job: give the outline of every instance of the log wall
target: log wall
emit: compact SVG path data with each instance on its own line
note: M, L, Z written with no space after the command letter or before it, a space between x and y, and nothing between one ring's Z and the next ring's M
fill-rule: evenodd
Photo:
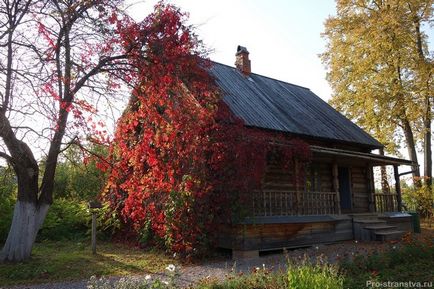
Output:
M267 165L266 171L263 178L261 191L274 193L278 199L282 197L278 194L288 194L288 198L285 198L285 206L289 208L296 205L296 196L288 193L298 191L302 194L304 192L334 192L333 182L332 163L318 160L314 160L307 168L299 168L304 172L300 172L296 175L294 167L283 168L275 163L271 162ZM348 213L360 213L369 212L372 201L370 180L369 179L370 170L369 166L349 166L350 170L351 184L351 191L352 209L345 212ZM283 215L291 215L298 214L301 210L293 208ZM272 207L264 209L270 211L281 212L281 207L274 209ZM316 184L311 174L315 174L315 180L319 179ZM273 203L274 197L270 195L270 203ZM308 181L311 185L306 185ZM258 214L261 215L268 215L266 214Z
M369 206L370 190L368 174L367 168L363 167L350 167L351 179L352 201L352 213L362 213L369 212Z

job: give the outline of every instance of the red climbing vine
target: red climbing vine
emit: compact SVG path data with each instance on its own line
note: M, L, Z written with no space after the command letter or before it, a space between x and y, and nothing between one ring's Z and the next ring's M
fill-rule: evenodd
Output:
M210 62L205 59L203 46L186 23L186 15L173 5L159 3L154 10L141 24L121 27L124 47L141 47L130 60L133 65L139 68L131 78L134 88L127 108L118 122L116 133L110 151L110 176L104 198L124 222L124 229L134 233L141 241L154 242L172 251L190 255L199 253L213 243L213 235L218 225L230 222L234 217L232 204L236 204L249 191L259 186L266 167L267 154L276 149L289 163L296 156L305 161L309 159L309 147L302 142L292 142L282 135L251 128L246 128L241 120L235 117L224 103L220 92L209 73ZM134 45L140 39L145 45Z

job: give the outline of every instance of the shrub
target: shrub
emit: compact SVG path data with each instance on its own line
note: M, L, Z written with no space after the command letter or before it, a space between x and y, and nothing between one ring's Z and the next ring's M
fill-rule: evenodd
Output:
M57 198L62 198L83 200L90 201L95 199L104 187L106 182L106 178L105 173L98 169L96 163L96 157L84 157L82 152L79 147L72 145L63 154L60 159L57 166L54 182L54 196ZM103 148L96 145L86 148L94 154L104 156L106 153Z
M405 188L403 191L403 199L408 209L416 211L423 217L428 219L432 218L434 214L433 210L434 198L434 191L432 187L431 190L428 186L424 185L418 189L414 187Z
M14 198L11 196L5 196L7 197L2 197L0 200L0 243L5 241L7 237L12 219L14 207Z
M50 208L43 226L38 236L39 240L49 239L47 240L80 239L85 237L89 229L90 215L87 210L87 204L83 202L79 202L65 199L57 199Z
M13 214L14 207L16 195L17 185L16 180L11 167L0 167L0 242L4 242L6 240L9 230Z

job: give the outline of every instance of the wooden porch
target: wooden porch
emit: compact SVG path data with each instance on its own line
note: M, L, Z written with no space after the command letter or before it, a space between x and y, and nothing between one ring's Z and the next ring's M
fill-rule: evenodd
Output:
M283 216L294 216L317 215L341 214L341 209L340 205L339 192L313 192L285 191L262 190L253 192L252 197L252 217ZM375 210L373 212L383 213L386 212L399 212L398 195L395 193L372 193Z
M281 191L264 190L260 191L254 191L252 198L252 217L281 216L314 215L339 214L340 209L339 197L337 192L311 192L289 191Z
M221 235L220 246L232 249L235 258L256 255L261 251L306 246L322 243L332 243L356 238L362 240L385 240L392 234L394 238L412 226L409 216L400 216L401 206L398 166L403 161L396 159L376 156L372 154L334 149L313 147L314 155L312 162L301 171L296 161L293 168L284 170L272 162L268 164L263 180L261 189L251 192L245 199L246 218L226 227ZM395 193L379 193L375 191L374 183L373 166L393 165L395 176Z

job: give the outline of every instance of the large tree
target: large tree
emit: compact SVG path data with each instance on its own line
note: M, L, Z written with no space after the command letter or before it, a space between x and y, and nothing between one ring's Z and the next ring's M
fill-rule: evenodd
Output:
M104 114L95 109L105 103L107 108L113 100L108 97L119 90L114 80L127 69L134 69L125 62L131 48L124 49L120 42L119 33L123 28L116 16L121 13L116 9L121 1L115 0L64 0L47 0L41 1L20 0L4 1L0 4L0 94L1 98L0 111L0 136L2 140L0 154L13 168L18 181L18 194L9 234L0 256L0 261L20 261L29 258L36 235L44 220L48 210L53 201L53 191L55 171L59 154L70 142L76 142L93 131L93 136L103 137L104 133L96 116ZM37 159L45 160L39 163Z
M328 42L326 50L322 58L328 69L327 77L333 89L332 105L372 133L386 145L386 150L390 153L397 153L398 145L403 135L410 159L417 164L417 141L425 142L425 175L431 179L431 155L430 150L432 103L433 91L432 85L433 61L427 45L427 36L420 27L431 24L433 17L433 0L423 0L402 1L394 0L337 0L337 15L326 20L324 36ZM415 164L413 176L417 180L420 176L419 167Z

